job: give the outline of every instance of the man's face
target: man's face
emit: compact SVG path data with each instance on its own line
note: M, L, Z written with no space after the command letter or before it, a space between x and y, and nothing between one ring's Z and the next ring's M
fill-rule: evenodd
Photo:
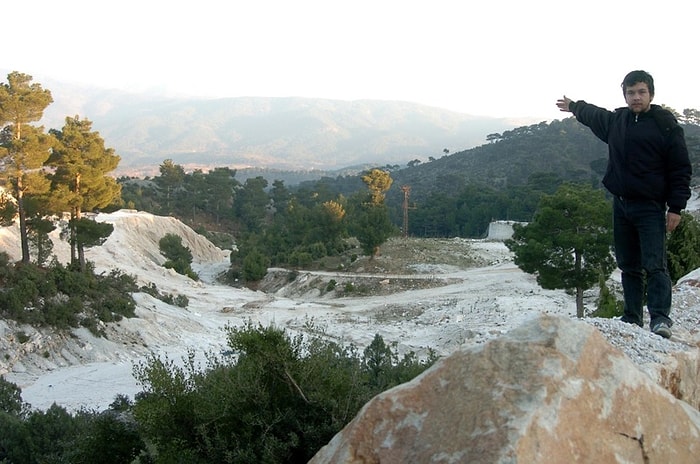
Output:
M653 97L649 91L647 83L641 83L641 82L625 88L625 99L630 110L635 113L642 113L649 110Z

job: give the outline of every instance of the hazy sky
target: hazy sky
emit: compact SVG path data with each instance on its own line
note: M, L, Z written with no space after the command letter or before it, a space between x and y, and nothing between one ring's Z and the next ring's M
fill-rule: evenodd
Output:
M643 68L653 74L657 86L655 102L678 109L700 108L700 62L698 58L698 5L688 0L636 1L600 0L490 0L486 1L396 0L123 0L117 1L33 0L3 2L1 68L32 74L36 83L48 79L172 95L218 97L257 96L297 96L348 100L371 99L409 101L476 115L552 119L565 117L554 105L562 94L610 108L625 105L619 85L627 71Z

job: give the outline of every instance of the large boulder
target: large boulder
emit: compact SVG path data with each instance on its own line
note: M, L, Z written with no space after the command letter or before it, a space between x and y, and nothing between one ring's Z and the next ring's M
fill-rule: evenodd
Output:
M537 316L504 335L481 345L465 346L412 381L376 396L309 463L383 463L633 463L658 464L700 462L700 413L662 388L619 350L611 345L598 330L586 323L556 316Z

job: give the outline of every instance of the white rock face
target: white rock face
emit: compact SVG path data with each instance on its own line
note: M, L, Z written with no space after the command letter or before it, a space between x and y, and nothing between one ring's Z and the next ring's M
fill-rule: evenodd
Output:
M700 413L662 388L610 343L591 325L563 317L542 315L531 318L515 329L482 345L466 345L414 380L377 396L365 406L355 419L312 459L311 463L492 463L696 463L700 454Z

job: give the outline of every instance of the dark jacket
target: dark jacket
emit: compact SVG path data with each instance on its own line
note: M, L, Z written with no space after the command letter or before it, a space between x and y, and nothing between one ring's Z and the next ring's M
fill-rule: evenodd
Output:
M610 111L582 101L571 102L569 107L579 122L590 128L597 137L608 144L609 157L606 173L603 179L603 185L614 195L629 199L647 199L661 202L667 205L670 212L680 214L690 196L690 183L692 171L684 136L683 129L679 126L671 112L657 105L652 105L650 111L636 115L626 107Z

